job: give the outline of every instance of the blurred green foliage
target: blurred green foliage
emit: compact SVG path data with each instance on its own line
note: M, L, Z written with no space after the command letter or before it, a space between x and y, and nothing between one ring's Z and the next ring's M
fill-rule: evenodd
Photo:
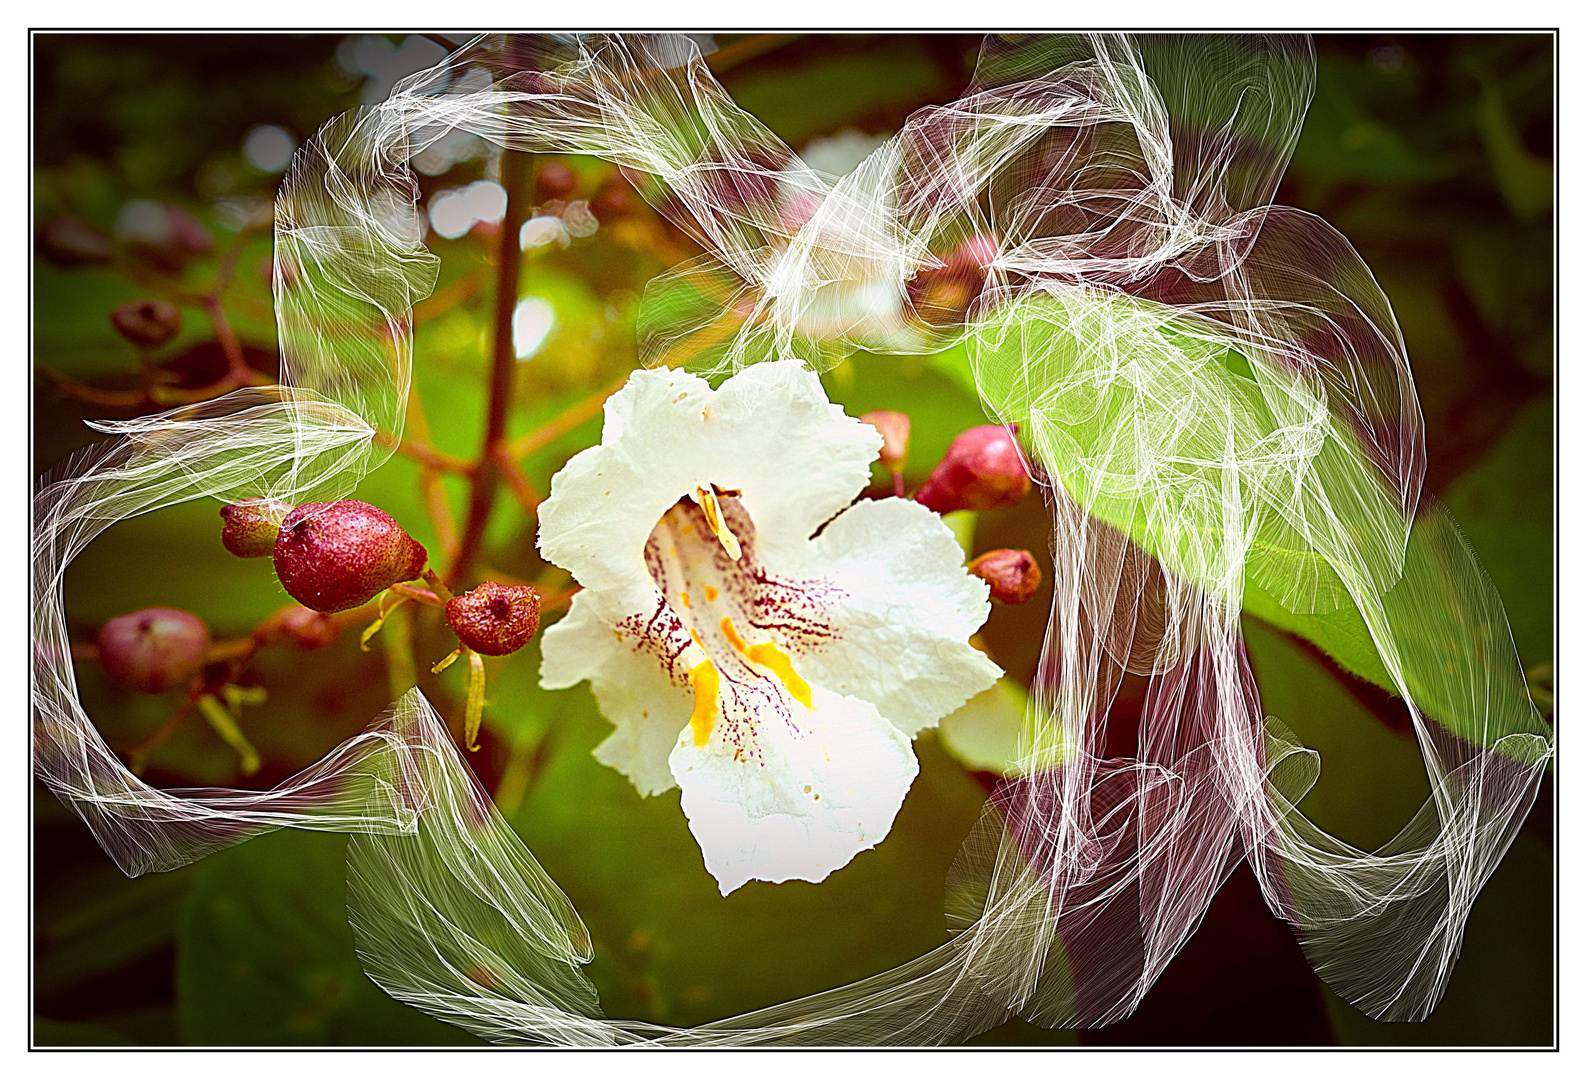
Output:
M1553 41L1545 36L1320 37L1318 94L1278 200L1322 214L1358 245L1400 317L1427 419L1430 489L1449 505L1505 599L1523 666L1551 687L1553 643ZM568 893L596 937L592 974L609 1014L686 1025L806 994L888 968L944 941L943 875L983 801L983 788L928 735L916 745L923 769L888 840L822 885L753 883L725 900L715 892L672 794L645 801L588 753L607 729L585 687L554 695L537 689L536 649L491 664L483 749L470 760L516 829ZM50 794L35 790L35 1040L41 1044L461 1044L469 1037L389 999L361 974L342 912L342 837L273 834L174 873L125 880ZM225 307L254 364L272 371L269 233L238 231L280 178L247 162L242 141L257 124L278 125L296 138L389 85L393 63L437 57L441 42L313 35L36 35L35 224L66 212L109 234L128 199L159 199L189 208L239 260ZM519 366L511 432L532 432L632 366L637 300L648 279L693 250L597 161L570 159L579 197L591 199L603 226L595 236L526 253L519 294L547 300L556 318L539 352ZM1553 1040L1552 780L1524 832L1477 904L1448 998L1426 1025L1375 1025L1318 988L1335 1036L1343 1043L1544 1044ZM1322 753L1322 779L1301 806L1324 828L1367 848L1388 840L1428 791L1418 751L1386 694L1340 670L1313 646L1248 616L1247 637L1266 708ZM794 146L849 128L884 135L921 105L955 98L972 68L976 38L959 35L850 35L719 42L744 57L721 76L736 98ZM323 652L263 652L242 678L269 693L241 719L266 768L243 778L235 754L202 722L188 721L152 754L145 776L157 785L270 785L311 762L374 719L392 695L383 642L363 653L350 632ZM219 638L242 634L286 600L265 562L236 562L220 548L215 504L191 504L122 523L89 547L67 574L67 610L75 639L89 641L105 618L155 603L201 613ZM431 446L470 459L481 442L496 239L483 224L457 239L429 238L444 267L436 295L417 310L415 389ZM149 293L110 266L63 267L35 260L35 364L101 391L139 387L139 353L109 326L109 309ZM973 393L940 359L859 357L827 374L828 391L851 411L898 409L914 417L911 474L924 474L959 430L984 419ZM78 668L85 704L112 746L127 751L164 724L178 702L120 690L86 663ZM98 438L80 421L130 412L85 402L35 379L35 472ZM1013 678L1028 682L1040 651L1050 585L1029 606L997 609L983 636ZM413 460L396 456L356 493L387 509L434 551L440 543ZM427 665L452 647L427 609L408 620L420 685L454 726L461 724L464 665L431 677ZM540 576L532 519L504 500L485 539L486 564L497 574ZM192 310L177 337L154 354L159 369L191 386L213 377L214 331ZM1015 510L980 516L977 546L1046 549L1046 511L1034 498ZM419 177L425 198L497 174L482 146ZM598 436L591 418L534 452L524 470L541 492L566 457ZM1075 1038L1013 1022L976 1042L1063 1043ZM216 256L195 260L182 283L196 289L215 274ZM441 485L460 515L466 487L450 476ZM1213 1041L1262 1041L1232 1029Z

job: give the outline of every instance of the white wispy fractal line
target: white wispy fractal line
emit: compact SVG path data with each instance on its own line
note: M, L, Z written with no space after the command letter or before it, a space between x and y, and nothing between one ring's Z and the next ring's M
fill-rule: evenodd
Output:
M1403 344L1386 298L1347 241L1318 217L1270 204L1313 92L1314 56L1305 38L1059 36L986 40L971 88L952 104L925 108L843 179L824 178L729 99L686 37L483 38L399 85L386 101L331 122L300 151L276 204L282 387L102 427L116 438L62 465L34 497L34 769L129 875L172 868L267 830L286 826L349 832L348 909L365 970L393 996L494 1041L588 1045L900 1044L957 1041L1017 1015L1042 1026L1097 1026L1128 1016L1198 924L1214 893L1241 859L1250 861L1270 908L1293 925L1319 974L1343 997L1378 1019L1425 1018L1443 994L1471 905L1525 818L1553 752L1552 730L1530 702L1499 599L1448 517L1423 499L1423 425ZM153 790L129 773L99 736L77 697L63 608L63 571L88 541L119 520L191 499L266 495L298 502L337 497L384 458L374 430L400 431L409 375L410 307L433 286L435 260L422 245L408 159L456 129L523 151L594 154L622 165L646 197L708 252L651 284L640 317L641 360L655 364L702 329L730 325L705 360L722 371L790 355L817 367L848 351L931 353L962 343L989 412L1021 426L1050 485L1056 590L1021 775L996 789L948 881L954 938L909 964L847 987L686 1031L605 1018L582 968L593 948L578 916L464 767L433 709L415 689L368 731L273 791ZM1295 808L1321 765L1261 704L1239 635L1241 607L1369 657L1357 665L1405 701L1433 792L1423 809L1381 850L1361 852L1318 829ZM944 251L995 237L961 317L940 319L913 286L945 271ZM1103 758L1107 706L1126 672L1150 677L1134 758Z

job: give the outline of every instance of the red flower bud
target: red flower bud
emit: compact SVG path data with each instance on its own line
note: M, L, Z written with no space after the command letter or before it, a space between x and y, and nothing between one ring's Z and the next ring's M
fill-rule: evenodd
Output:
M476 653L493 656L508 655L521 649L539 629L540 599L534 588L527 586L509 586L487 581L470 592L447 601L445 608L446 619L463 644Z
M597 218L603 221L624 216L636 210L638 200L629 184L623 179L614 177L605 183L590 201L590 208Z
M1002 509L1017 505L1030 490L1030 476L1023 456L1010 430L1000 425L984 425L967 430L956 437L926 483L915 495L917 501L939 513L961 510L981 511Z
M969 572L987 582L992 599L1004 604L1023 604L1031 598L1041 585L1042 575L1037 561L1028 550L998 549L980 555L968 565Z
M334 643L341 629L332 617L294 603L281 608L262 624L258 631L260 641L267 646L291 648L305 651L321 648Z
M190 212L175 205L140 199L124 204L118 214L115 226L116 234L133 254L166 273L179 274L194 257L212 253L215 243L207 228Z
M392 585L419 577L427 561L427 552L395 520L377 507L353 499L335 502L302 504L285 517L273 550L275 570L287 593L306 607L329 614L361 606Z
M983 276L995 261L999 253L999 245L995 238L985 233L977 233L966 238L955 248L946 261L950 267L965 270Z
M208 629L197 616L180 609L153 607L116 617L104 624L98 636L99 661L108 675L122 685L146 693L160 693L189 681L202 670L205 653L211 641Z
M576 189L578 181L577 175L563 163L553 160L543 160L535 177L534 200L537 205L542 205L553 200L564 199Z
M273 554L282 522L291 510L289 505L276 500L250 499L240 503L221 506L220 513L223 520L222 541L228 551L240 558L266 557Z
M108 263L114 259L115 250L110 240L75 217L58 216L45 223L38 231L36 238L37 250L50 262L59 266L71 266Z
M110 319L116 330L124 337L140 347L155 348L170 340L180 330L181 312L174 304L164 300L144 300L118 306L111 312Z
M902 469L907 459L911 425L910 418L904 413L885 410L875 410L862 415L859 419L877 428L883 436L883 444L880 454L880 462L890 470L896 472Z

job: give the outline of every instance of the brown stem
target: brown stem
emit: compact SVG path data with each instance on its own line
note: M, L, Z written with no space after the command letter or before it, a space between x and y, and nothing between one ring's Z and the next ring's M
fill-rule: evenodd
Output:
M259 638L251 634L245 637L214 642L205 652L204 659L206 663L225 661L247 660L260 648L262 643Z
M704 60L712 72L719 75L749 60L774 50L800 37L800 34L777 34L764 33L751 36L724 47Z
M191 695L167 722L127 753L128 766L135 775L141 775L148 759L154 751L174 734L196 707L197 695Z
M505 446L499 443L493 450L494 461L514 498L525 512L533 518L536 514L542 497L515 460L511 458Z
M472 478L468 513L456 556L447 578L456 584L467 575L478 553L494 505L501 477L498 461L505 437L517 363L512 340L512 322L517 301L521 258L518 234L529 207L529 157L524 153L508 150L503 152L502 183L507 193L507 206L500 228L492 348L492 360L487 421L479 457Z
M422 442L382 431L376 433L375 442L380 445L392 449L416 461L427 468L462 475L470 475L474 470L474 465L466 460L440 452Z
M437 607L445 607L445 602L432 591L403 583L392 586L393 591L418 602Z
M144 391L112 391L100 390L78 382L56 372L42 364L36 364L34 369L58 390L70 397L89 404L119 408L133 408L142 407L153 403L148 393Z
M265 203L255 210L233 238L221 256L213 285L209 297L217 302L232 280L249 235L259 228L273 224L274 214L273 204Z
M224 308L218 297L205 297L202 306L210 320L229 365L227 373L220 382L230 382L234 388L249 385L261 385L270 381L267 377L256 371L247 364L241 345L225 314Z
M518 460L548 445L600 413L606 400L626 383L630 373L625 372L618 379L571 406L546 423L520 437L506 447L507 454L514 460Z

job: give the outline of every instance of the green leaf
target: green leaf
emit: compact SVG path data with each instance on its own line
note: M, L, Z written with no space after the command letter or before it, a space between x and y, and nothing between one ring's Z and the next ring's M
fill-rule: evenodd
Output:
M1324 988L1335 1029L1342 1044L1417 1045L1545 1045L1552 1039L1552 868L1548 847L1525 829L1476 900L1446 997L1425 1023L1411 1024L1374 1022ZM1429 787L1418 745L1408 733L1392 731L1366 710L1337 677L1287 636L1247 618L1243 631L1265 711L1291 729L1304 745L1320 753L1320 777L1298 807L1318 827L1363 850L1373 850L1392 839L1428 797Z
M1551 661L1554 651L1554 466L1552 453L1554 441L1553 397L1544 396L1523 407L1508 430L1482 461L1455 480L1444 494L1444 501L1503 600L1522 664L1528 668Z
M596 953L589 969L607 1015L675 1024L694 1024L789 1000L889 969L947 941L943 882L959 846L978 817L985 795L941 750L931 734L915 741L922 768L887 839L820 884L752 882L725 898L720 895L686 823L676 790L646 800L623 775L595 761L590 752L612 729L599 715L587 686L555 694L521 685L510 697L501 686L493 693L496 708L552 716L549 761L510 819L538 860L566 892L593 935Z
M1304 490L1307 536L1290 518L1262 509L1241 568L1224 567L1224 476L1196 463L1221 460L1231 439L1241 460L1260 462L1275 453L1294 453L1247 373L1260 358L1234 357L1223 336L1198 328L1177 311L1152 302L1079 289L1010 306L981 330L972 359L988 402L1002 417L1027 424L1039 461L1090 513L1122 530L1181 577L1215 593L1236 569L1245 571L1245 604L1262 617L1317 644L1348 671L1399 693L1388 664L1396 663L1421 711L1474 745L1501 748L1522 761L1544 753L1551 733L1529 700L1499 597L1445 512L1434 508L1417 518L1400 566L1396 540L1403 528L1398 505L1341 427L1308 452L1311 481ZM1241 473L1242 496L1258 508L1293 502L1294 489L1283 472L1258 473ZM1131 357L1134 381L1118 379L1101 365L1113 352ZM1282 383L1283 370L1263 360L1265 379ZM1134 389L1145 378L1155 385L1150 397ZM1359 579L1355 591L1344 588L1347 572ZM1107 350L1087 345L1108 340Z
M476 1042L465 1033L391 999L362 974L345 913L345 836L285 830L257 838L204 860L198 867L199 880L183 909L178 945L177 1014L184 1041L204 1045L464 1045Z

